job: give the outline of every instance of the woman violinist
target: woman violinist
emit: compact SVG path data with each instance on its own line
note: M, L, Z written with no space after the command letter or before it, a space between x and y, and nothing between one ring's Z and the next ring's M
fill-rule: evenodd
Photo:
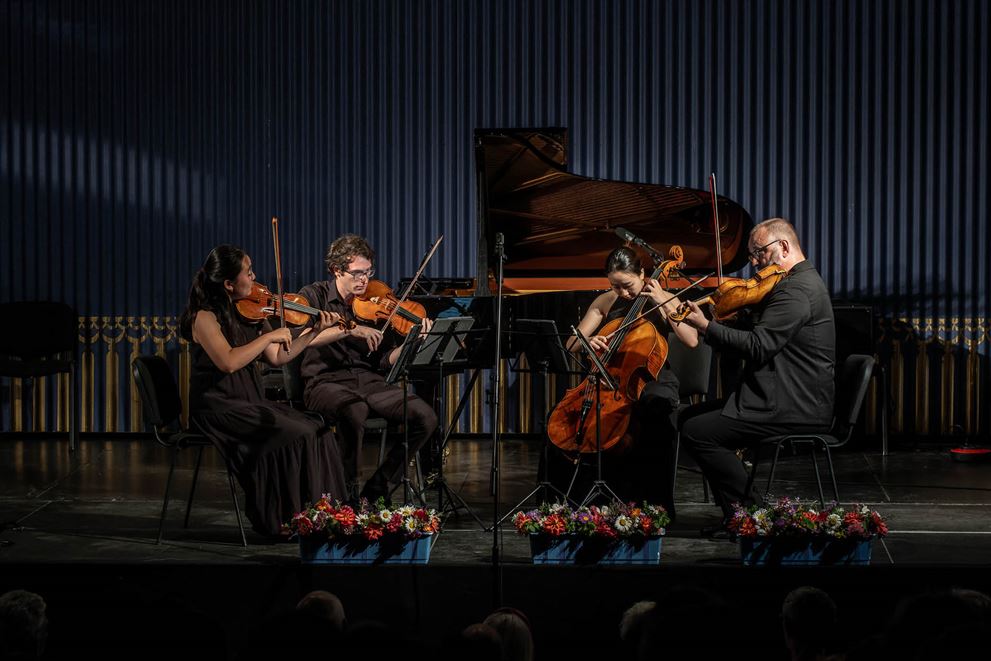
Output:
M248 325L236 312L236 302L251 295L254 278L250 257L237 247L222 244L211 251L192 282L188 304L180 320L180 335L192 344L192 373L190 381L190 407L193 424L210 438L227 459L246 494L246 514L257 532L270 536L279 535L281 527L295 513L324 494L342 499L346 497L343 469L333 434L312 418L288 406L265 399L256 360L260 358L273 365L285 364L336 320L329 313L320 313L312 326L293 339L288 328L272 330L263 324Z
M671 419L679 404L679 386L677 376L665 365L659 372L656 380L646 385L633 409L633 444L619 452L607 455L616 489L625 499L660 502L674 518L673 486L672 481L676 430ZM686 324L668 324L668 315L677 312L679 302L654 279L646 277L640 258L635 251L626 246L611 251L604 266L611 289L596 298L576 328L584 335L589 336L589 343L600 354L608 349L611 338L596 333L602 326L615 319L623 319L638 296L647 297L647 307L661 306L647 315L647 319L655 325L661 337L666 339L672 330L680 342L691 348L697 347L699 341L697 330ZM574 352L580 349L577 338L571 338L567 348Z

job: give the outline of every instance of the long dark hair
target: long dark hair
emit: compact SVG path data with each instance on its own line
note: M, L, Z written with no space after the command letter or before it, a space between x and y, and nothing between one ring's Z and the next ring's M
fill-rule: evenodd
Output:
M224 281L234 281L241 272L246 254L241 248L226 243L216 247L209 253L202 267L197 271L190 288L187 306L180 319L180 335L188 341L192 341L192 324L197 312L201 310L213 311L226 335L232 329L233 305L230 296L224 286Z
M635 275L639 275L642 270L642 264L639 256L635 251L628 247L623 246L615 249L608 255L605 266L606 275L619 271L629 273Z

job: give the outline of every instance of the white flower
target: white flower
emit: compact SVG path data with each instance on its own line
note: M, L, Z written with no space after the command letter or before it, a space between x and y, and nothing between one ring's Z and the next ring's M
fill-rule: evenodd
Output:
M389 521L392 517L392 512L387 509L382 509L378 514L379 518L384 522Z
M411 518L407 518L404 522L403 526L407 532L414 532L416 529L416 521Z
M842 521L841 517L837 513L832 513L827 517L826 521L828 528L833 529L839 527Z
M412 516L415 510L414 506L408 505L403 505L398 511L403 517L407 517Z
M624 514L620 514L616 519L614 526L618 531L623 533L627 532L631 529L632 525L632 521L629 517Z

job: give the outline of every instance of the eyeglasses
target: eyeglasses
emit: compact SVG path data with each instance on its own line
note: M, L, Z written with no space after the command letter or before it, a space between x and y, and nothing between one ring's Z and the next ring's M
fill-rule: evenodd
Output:
M361 279L370 279L375 273L375 269L371 269L363 270L345 270L344 273L346 273L356 280Z
M772 245L781 241L783 239L777 239L757 248L752 251L748 255L753 261L758 262L766 249Z

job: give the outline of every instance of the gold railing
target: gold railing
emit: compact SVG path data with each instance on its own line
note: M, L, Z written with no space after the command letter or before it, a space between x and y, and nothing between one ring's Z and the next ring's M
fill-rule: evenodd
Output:
M893 436L946 437L954 435L979 436L988 433L988 418L984 401L991 334L988 318L885 318L879 321L879 358L888 371L889 430ZM82 432L136 432L144 429L140 399L129 367L138 354L153 353L177 362L182 400L187 400L190 365L189 345L177 335L177 318L162 316L96 316L79 318L79 425ZM4 431L67 431L69 416L68 374L31 380L3 379L9 394L8 415L3 418ZM527 372L512 372L505 361L501 364L501 391L500 432L536 432L541 422L534 419L533 397L543 398L541 376ZM486 392L490 382L483 374L470 395L463 420L455 421L456 433L484 433L489 413ZM445 410L450 419L467 379L463 374L447 375ZM867 432L875 434L878 409L882 400L877 381L871 383L867 404ZM550 375L552 400L558 379ZM506 395L515 388L515 397L509 402ZM528 367L524 358L518 367Z

